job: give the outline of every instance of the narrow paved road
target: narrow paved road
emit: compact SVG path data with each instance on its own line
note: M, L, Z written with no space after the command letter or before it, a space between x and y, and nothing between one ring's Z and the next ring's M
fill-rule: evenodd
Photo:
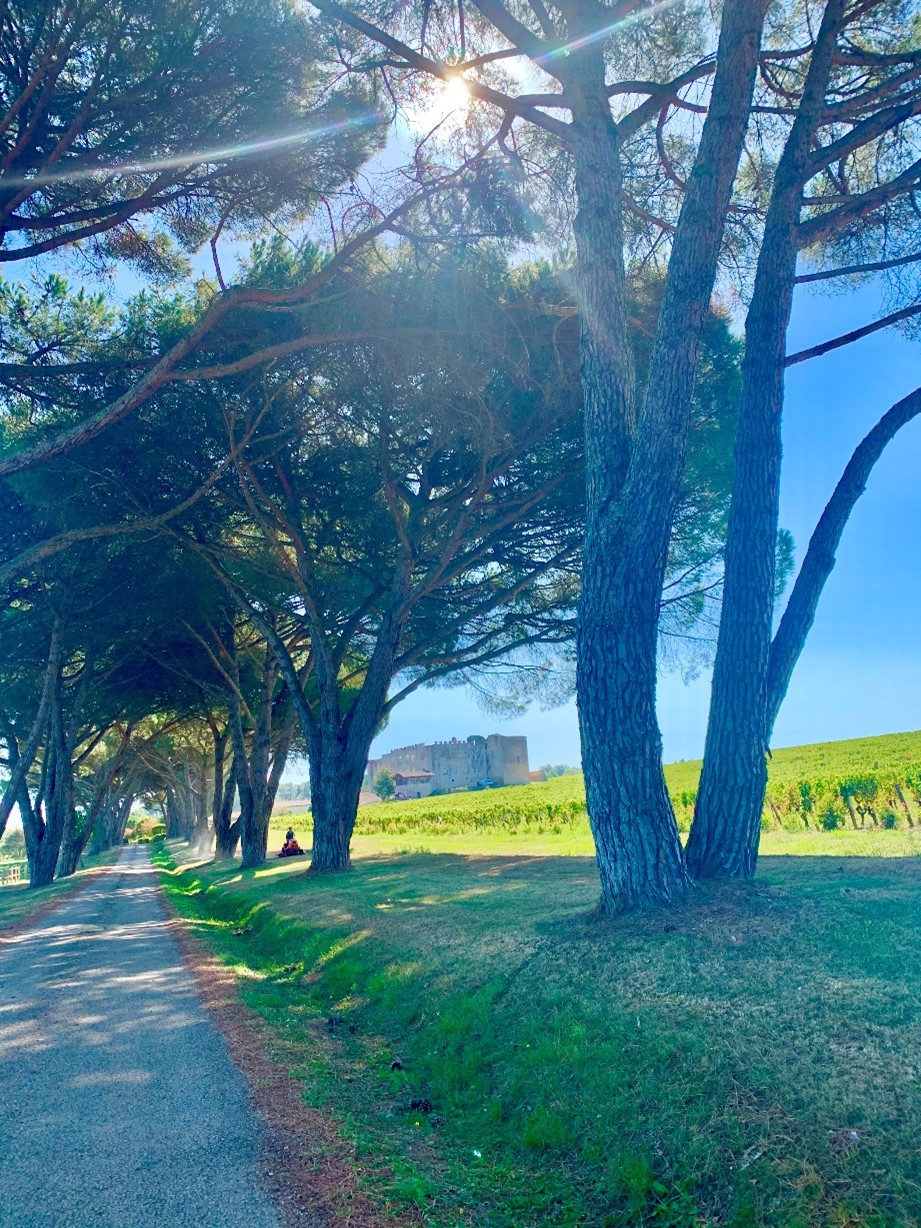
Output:
M277 1214L256 1180L261 1126L248 1104L244 1082L201 1004L166 923L146 848L127 849L118 865L32 929L0 948L0 1226L15 1228L280 1228Z

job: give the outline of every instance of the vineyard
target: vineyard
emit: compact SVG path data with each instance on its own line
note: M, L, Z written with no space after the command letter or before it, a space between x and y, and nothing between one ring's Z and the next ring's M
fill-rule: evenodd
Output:
M762 822L764 830L786 831L921 827L921 732L914 732L775 750L769 764L769 784ZM562 776L539 784L445 795L418 800L361 807L355 835L412 833L431 834L497 830L510 835L560 833L568 826L584 824L587 814L582 776ZM681 830L688 831L693 815L701 762L689 761L666 766L666 780Z

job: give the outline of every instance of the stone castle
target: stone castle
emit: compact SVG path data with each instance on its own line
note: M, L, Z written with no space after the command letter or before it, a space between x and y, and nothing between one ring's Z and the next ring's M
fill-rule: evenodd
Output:
M454 738L449 741L430 744L421 743L394 750L377 759L369 759L364 786L372 790L378 773L385 766L394 772L397 792L407 798L426 797L433 793L469 789L488 784L501 785L527 784L530 779L526 737L492 734L486 737L474 734L463 741Z

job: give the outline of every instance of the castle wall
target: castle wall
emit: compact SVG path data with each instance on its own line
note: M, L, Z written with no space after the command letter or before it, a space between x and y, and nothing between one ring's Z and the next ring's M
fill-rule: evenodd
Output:
M396 749L378 759L369 760L369 772L374 764L374 777L383 765L394 771L434 771L431 752L433 747L420 743L405 747Z
M506 785L523 784L529 783L530 777L526 736L509 736L493 734L486 739L486 748L490 777Z
M463 741L457 739L431 744L418 744L393 750L377 759L369 760L365 778L367 787L372 789L378 772L384 767L397 771L432 771L431 791L448 791L474 788L480 780L490 779L497 784L524 784L530 782L526 737L492 734L487 737L472 735Z

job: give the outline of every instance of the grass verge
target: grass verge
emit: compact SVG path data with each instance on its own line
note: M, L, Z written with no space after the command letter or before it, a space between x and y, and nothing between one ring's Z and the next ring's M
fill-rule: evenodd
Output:
M408 1214L433 1228L656 1225L666 1228L915 1228L921 1221L921 1157L916 1134L921 1112L921 971L915 938L921 917L921 860L909 832L816 835L816 857L807 837L775 837L754 886L699 890L691 903L670 913L609 924L591 916L598 880L588 857L457 854L364 855L351 874L313 878L299 865L278 863L256 873L212 865L171 866L161 853L166 888L180 913L238 976L241 995L278 1033L307 1102L324 1110L350 1142L362 1187L383 1212Z

